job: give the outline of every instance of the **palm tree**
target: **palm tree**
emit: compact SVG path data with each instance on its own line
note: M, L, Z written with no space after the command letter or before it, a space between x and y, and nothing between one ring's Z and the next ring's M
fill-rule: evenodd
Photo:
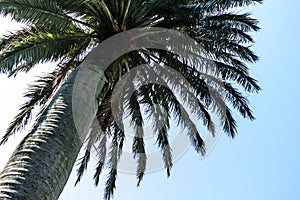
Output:
M205 144L197 129L197 125L190 117L193 113L213 134L214 128L211 113L216 112L222 122L223 131L233 138L238 130L231 109L235 109L245 118L254 119L246 97L237 88L243 89L245 93L259 92L260 88L255 80L250 76L246 63L258 61L258 57L250 50L250 44L254 42L250 33L258 30L257 21L248 14L233 13L233 9L263 2L260 0L170 0L166 1L150 0L63 0L40 1L36 0L0 0L0 10L2 14L26 25L22 30L9 34L0 40L0 72L13 76L21 72L29 72L37 63L54 62L58 65L52 72L36 81L25 95L29 100L21 106L20 111L8 128L6 133L2 138L1 144L5 143L10 136L23 129L31 117L33 109L37 107L41 110L38 119L29 133L18 146L0 175L0 198L5 199L57 199L62 191L82 146L82 138L87 138L85 154L81 159L78 171L78 183L88 165L92 148L96 142L99 159L94 178L97 186L103 166L107 162L110 169L105 188L105 199L110 199L114 191L116 178L118 172L117 167L122 151L125 135L121 121L115 122L111 102L121 107L120 118L128 114L135 132L132 149L134 157L138 160L137 175L137 182L140 183L146 170L146 156L142 125L146 116L153 119L153 132L157 134L157 143L161 151L168 176L172 166L172 153L168 136L171 119L186 128L192 144L198 153L205 154ZM130 30L150 27L161 27L182 33L194 39L208 54L207 61L215 66L219 72L217 76L209 76L215 87L222 85L211 94L207 77L199 69L196 62L189 61L187 57L166 50L149 48L135 49L117 58L106 68L96 91L90 86L99 81L87 78L80 86L75 84L76 76L80 70L90 69L91 63L85 62L90 52L112 36ZM119 99L114 103L113 91L124 75L136 67L149 62L154 71L159 74L164 65L170 66L189 82L192 88L191 94L179 89L185 87L166 75L162 81L174 87L176 91L159 84L154 83L138 86L128 82L123 85L124 91L117 92ZM84 88L79 96L84 97L74 100L72 92L75 86ZM74 107L77 116L82 123L79 131L74 123ZM133 75L143 79L149 76L146 69L143 73L139 72ZM165 113L152 108L155 103L164 108ZM196 101L186 103L188 95L197 97ZM110 139L112 144L107 150L106 143ZM100 127L94 125L94 116ZM159 125L158 119L163 119L163 125ZM134 93L128 92L133 88ZM107 154L109 159L105 160Z

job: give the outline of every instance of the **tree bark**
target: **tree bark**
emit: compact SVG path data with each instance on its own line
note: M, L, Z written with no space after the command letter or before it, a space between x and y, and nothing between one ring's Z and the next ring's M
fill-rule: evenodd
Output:
M25 200L53 200L58 198L64 187L68 179L75 161L82 146L82 140L86 137L88 130L97 111L97 101L96 99L97 91L103 87L104 81L86 79L86 81L76 81L77 75L83 72L84 76L89 76L89 73L95 73L96 69L92 70L93 67L78 67L71 75L67 81L65 82L44 111L40 116L30 132L21 142L14 152L6 165L0 175L0 199ZM76 89L76 93L81 90L82 94L73 95L75 81L77 86L82 88L80 90ZM98 83L98 88L95 88L95 82ZM76 124L79 120L80 124Z

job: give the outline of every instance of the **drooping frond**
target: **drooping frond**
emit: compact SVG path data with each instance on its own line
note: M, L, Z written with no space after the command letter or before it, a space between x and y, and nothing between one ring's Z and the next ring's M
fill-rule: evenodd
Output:
M98 157L98 161L95 174L94 175L94 179L96 187L99 183L100 176L102 171L105 164L105 162L107 151L106 145L107 141L107 136L104 132L100 135L99 140L99 144L96 148L97 153Z
M237 130L237 125L235 120L232 115L230 108L226 107L226 116L223 127L224 132L226 133L233 138L236 136Z
M73 50L64 57L62 61L58 64L58 68L52 72L47 75L41 77L30 86L28 92L23 96L29 100L20 107L20 112L16 115L14 119L10 124L5 134L2 138L0 145L6 142L10 136L23 129L27 125L31 118L33 109L40 106L40 114L55 93L66 79L67 79L72 70L76 68L82 61L83 57L85 54L86 48L89 44L89 42L85 42L80 47Z
M165 87L161 87L157 86L157 90L161 90L164 92L159 91L164 97L162 101L168 101L169 104L174 108L174 112L173 112L177 118L177 122L182 126L182 128L187 130L187 135L190 137L192 144L197 152L202 154L203 156L205 153L205 146L204 142L199 133L196 127L197 127L191 119L188 113L184 107L177 99L176 95L169 89ZM172 106L172 104L176 105L177 106Z
M255 118L251 110L248 105L249 103L247 99L235 88L232 87L230 83L224 83L224 87L227 92L225 99L227 101L231 103L234 109L237 109L240 114L245 118L249 118L250 120L254 120Z
M88 163L90 159L90 155L91 153L89 149L88 148L85 152L84 156L80 159L81 161L79 168L77 170L77 179L75 183L76 186L80 181L82 177L85 170L87 169Z
M165 52L162 54L164 60L159 60L164 62L164 64L175 69L176 73L174 75L174 71L166 70L161 70L154 66L157 74L155 74L157 78L161 77L158 82L163 83L170 86L173 90L177 92L182 99L186 102L188 102L186 106L188 106L192 113L202 120L204 126L206 126L209 131L214 135L214 125L210 117L208 110L209 105L210 105L212 100L210 96L210 92L206 82L203 79L203 75L192 66L188 66L187 62L178 60L174 55ZM180 72L180 76L178 76L177 72ZM182 82L183 79L187 82ZM199 99L194 97L199 97ZM156 62L155 60L152 61Z
M110 171L107 178L106 183L106 185L104 191L104 199L107 200L111 199L112 195L113 197L114 190L116 187L116 179L118 170L117 167L119 160L119 155L121 150L119 147L120 141L119 137L121 136L119 135L124 135L124 130L121 130L115 122L114 125L112 127L112 133L113 135L110 147L109 157L108 166Z
M36 81L36 84L31 86L31 88L24 96L30 99L20 107L20 111L18 114L10 124L7 130L5 135L3 136L0 144L4 144L8 139L9 137L18 131L24 128L24 127L28 122L31 118L32 112L35 106L45 103L45 99L48 99L50 92L52 88L54 79L56 78L53 74L49 74L49 75L45 77L41 77L40 79Z
M131 123L135 131L135 135L133 139L133 143L132 150L134 157L135 158L137 158L137 164L138 162L137 171L137 185L139 185L144 175L144 173L146 169L146 156L144 138L143 140L144 135L143 124L144 124L143 120L142 113L139 103L137 90L135 90L135 91L130 97L128 101L127 107L129 111L129 115L131 116Z
M110 171L108 175L104 192L104 199L107 200L111 199L112 195L113 197L114 190L116 187L117 168L117 150L115 146L111 151L109 155L110 156L110 160L109 162L111 163L109 169L110 167Z
M261 89L257 83L257 81L248 75L248 70L244 70L240 68L237 68L231 65L216 61L215 64L215 65L220 73L222 74L222 79L226 81L233 81L240 85L244 88L246 92L257 92Z
M80 159L80 163L78 163L79 167L77 170L77 179L75 183L76 186L80 181L84 173L87 169L88 163L90 160L90 156L96 149L96 153L99 159L98 163L94 177L95 181L95 185L97 186L99 181L100 175L105 162L106 152L107 151L106 146L106 133L99 129L99 123L97 118L95 118L91 126L90 132L87 139L86 144L87 142L84 156ZM96 148L96 143L100 144Z
M153 133L157 133L157 142L158 146L161 150L164 163L167 173L168 176L170 176L170 171L173 165L172 160L172 151L169 142L168 135L168 131L170 127L170 122L169 124L170 118L170 113L167 113L170 111L169 106L165 100L163 104L158 104L158 103L163 101L164 100L158 100L158 95L153 95L152 84L148 84L150 85L144 85L139 88L139 95L142 99L141 100L142 105L144 106L146 110L145 112L148 116L148 117L152 122L152 127ZM165 107L166 109L162 108Z

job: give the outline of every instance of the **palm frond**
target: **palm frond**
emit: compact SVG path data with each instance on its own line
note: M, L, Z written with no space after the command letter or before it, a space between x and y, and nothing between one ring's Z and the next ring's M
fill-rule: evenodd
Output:
M51 89L55 78L54 74L49 74L49 75L38 80L37 80L35 86L34 84L24 96L30 99L20 107L20 111L16 117L15 117L13 122L11 122L7 130L5 135L3 136L1 141L0 144L4 144L8 139L9 137L18 131L24 128L24 127L29 121L31 117L32 113L32 111L36 105L41 105L44 99L42 98L47 98Z
M220 0L212 0L208 1L200 0L196 0L194 1L187 1L188 3L187 7L192 7L193 9L197 9L198 12L204 11L209 12L221 12L225 10L227 10L231 8L235 8L240 7L247 6L263 2L263 0Z
M236 136L237 132L237 126L236 121L233 117L231 111L228 107L226 107L225 122L224 120L223 129L225 133L226 133L233 138Z
M255 118L251 110L248 105L249 103L247 99L239 92L238 92L236 88L233 88L231 84L229 83L223 83L224 85L224 87L227 93L225 99L226 97L225 101L232 103L233 108L237 109L241 115L245 118L249 118L250 120L254 120Z
M231 65L226 64L221 62L217 62L216 60L215 65L219 71L222 75L223 80L228 81L234 81L238 84L242 86L247 92L257 92L261 89L259 85L258 86L257 81L248 75L248 70L244 70L240 68L237 68Z
M99 136L99 144L96 149L97 150L98 160L98 161L95 174L94 175L95 186L97 186L99 183L101 173L105 164L106 157L107 151L106 145L107 141L107 136L104 132Z
M0 145L6 142L10 136L21 130L28 124L30 120L32 115L33 109L39 106L40 108L40 114L62 84L68 77L72 70L76 68L82 62L83 56L86 52L86 48L89 44L89 42L84 42L79 48L75 49L65 56L65 58L58 64L58 68L52 72L45 76L40 77L33 85L31 85L27 93L25 93L24 97L30 99L20 107L20 112L16 115L14 119L10 124L5 134L2 138Z
M47 1L31 0L0 0L0 13L5 16L9 15L15 20L22 23L28 24L32 24L41 25L49 28L52 27L58 28L59 26L63 28L68 26L74 22L87 26L89 25L84 22L72 17L67 13L58 5L56 1L52 1L46 0Z
M128 105L129 114L131 117L131 123L135 131L135 135L133 139L133 144L132 149L134 157L135 158L137 158L137 164L138 162L137 171L137 185L139 185L144 175L144 174L146 167L146 157L145 146L143 136L144 138L143 127L143 119L141 110L138 99L138 93L136 89L135 91L131 96L129 100Z
M161 150L164 163L167 173L168 176L170 176L170 172L173 165L172 160L172 151L169 143L168 136L168 131L170 127L169 118L170 118L169 109L166 110L162 107L169 108L165 101L164 106L162 105L157 104L160 101L155 100L157 102L155 103L153 102L152 97L154 98L158 98L158 95L150 95L153 94L152 88L153 86L154 85L150 84L148 85L144 85L139 88L139 95L142 99L141 100L142 105L146 107L146 111L145 111L148 116L148 118L151 118L152 123L152 127L153 133L157 133L157 142L158 146ZM163 101L161 99L160 102Z
M104 199L108 200L113 196L114 190L116 187L116 179L118 170L117 167L119 161L118 157L120 149L119 148L119 141L118 137L123 130L119 129L118 125L115 122L114 125L112 127L112 132L113 136L112 141L110 148L109 157L110 157L108 163L110 171L107 178L106 183L106 185L104 191Z
M28 71L34 66L39 63L49 62L54 62L60 60L64 56L77 49L81 49L81 45L87 43L91 37L82 32L78 33L77 32L69 33L54 33L38 31L34 28L26 31L22 30L18 38L13 37L9 37L9 45L6 41L0 49L7 48L0 52L0 73L9 73L10 75L14 75L21 71ZM20 37L26 32L28 35L25 39Z
M81 161L79 168L77 170L77 179L75 183L76 186L80 181L83 175L85 170L87 169L88 163L90 160L90 150L87 149L85 152L84 156L80 159Z

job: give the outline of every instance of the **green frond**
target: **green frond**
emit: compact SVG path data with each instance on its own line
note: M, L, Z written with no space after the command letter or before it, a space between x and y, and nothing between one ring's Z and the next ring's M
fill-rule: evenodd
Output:
M146 168L146 163L147 159L146 152L142 153L139 153L137 161L138 165L137 170L137 186L140 186L142 180L145 174Z
M199 11L214 12L221 12L225 10L227 10L231 8L234 8L247 6L263 2L263 0L214 0L206 1L197 0L193 1L189 1L189 5L186 7L192 7L193 9L197 9L198 13Z
M169 128L168 124L164 123L162 125L160 121L158 121L161 125L158 131L157 140L158 146L159 146L161 150L164 163L167 173L167 176L170 176L170 172L173 165L172 156L172 150L169 143L168 134L167 132ZM156 124L157 122L157 120L156 119Z
M190 118L190 116L188 112L185 109L178 101L174 93L170 90L166 88L164 88L165 90L165 92L163 93L166 99L177 105L173 108L177 108L175 112L177 113L177 120L180 125L181 123L182 128L187 129L187 133L191 140L191 142L197 152L202 154L203 156L205 153L205 147L204 142L201 137L194 123ZM178 115L178 112L180 112L180 115Z
M240 14L227 13L223 14L220 14L209 16L205 18L204 17L204 22L210 22L213 26L216 25L226 25L232 28L235 28L241 30L245 32L254 31L258 31L260 28L257 26L258 22L256 19L250 17L250 14L248 13Z
M75 186L79 183L82 177L85 170L87 169L88 163L90 160L90 150L87 149L85 152L85 155L80 159L81 161L79 168L77 170L77 179L75 183Z
M104 1L89 0L85 0L82 4L88 8L86 9L89 9L93 15L97 17L97 18L103 22L106 22L106 24L111 24L108 22L112 22L113 20L113 16L112 18L111 14Z
M203 38L200 42L207 51L210 49L214 49L214 52L216 56L223 55L229 56L233 58L237 58L247 62L255 62L259 59L258 58L250 49L250 47L243 46L233 41L225 40L223 41L219 39L218 40L214 39L207 39Z
M237 132L237 126L236 121L233 117L231 111L228 107L226 107L226 111L225 118L224 122L223 127L224 132L226 133L233 138L236 136Z
M138 162L137 171L137 185L139 185L144 175L144 173L146 169L146 157L145 146L143 136L144 138L143 127L143 119L141 110L138 99L138 93L136 89L135 91L131 96L129 100L128 105L129 114L131 117L131 123L135 131L135 135L133 139L133 144L132 149L134 157L135 158L137 158L137 164Z
M60 7L58 5L56 1L52 1L46 0L47 1L31 0L0 0L0 14L3 14L5 16L9 15L15 20L22 23L29 24L34 24L50 28L51 27L59 28L58 27L64 28L75 22L83 25L87 25L87 24L75 18L73 18Z
M106 200L110 200L113 196L114 190L116 187L115 183L116 181L117 173L117 169L113 168L111 168L108 176L108 180L106 181L106 185L104 195L104 199Z
M201 36L207 38L222 40L227 39L230 41L235 41L241 44L242 43L253 43L254 41L253 39L246 31L234 26L230 23L218 22L220 23L209 23L209 26L207 25L195 28L193 33L192 34L196 36L199 39L201 39Z
M192 69L185 64L184 71L181 64L177 63L176 65L171 65L175 68L178 67L177 71L181 71L181 75L183 75L191 87L190 89L186 84L179 81L177 81L181 79L174 79L172 73L164 76L171 76L166 80L169 80L169 84L178 86L178 89L174 91L176 91L183 101L184 104L188 107L191 112L190 114L194 114L198 119L202 121L203 124L211 134L215 135L215 129L214 124L211 119L209 111L209 105L211 104L212 100L209 89L206 82L204 81L205 75L198 72L194 69ZM220 80L217 79L216 82Z
M86 44L89 39L90 41L90 36L83 33L53 33L38 31L37 32L35 28L27 30L28 37L24 38L20 38L12 39L8 45L5 41L3 47L0 47L0 49L7 48L0 52L0 73L9 73L10 75L14 75L21 71L28 71L37 64L51 61L55 62L61 59L66 55L81 47L82 44Z
M249 103L247 99L239 92L238 92L236 88L233 88L231 84L229 83L224 83L224 87L227 92L225 101L232 103L233 107L233 108L237 109L244 118L249 118L250 120L254 120L255 118L251 110L248 105Z
M91 27L90 25L93 24L91 20L93 17L92 13L89 13L87 7L83 4L85 4L86 0L56 0L58 7L59 7L63 10L69 15L70 15L74 18L77 18L84 19L80 21L84 21L87 25Z
M105 133L103 134L102 132L101 136L97 136L99 137L99 145L98 145L96 150L97 150L98 161L96 169L94 176L95 185L96 187L99 183L101 173L105 164L105 162L107 151L106 145L107 141L107 137Z
M187 129L187 134L189 137L194 148L195 148L196 152L202 154L200 155L205 155L205 144L199 133L197 129L197 127L191 119L188 113L185 109L184 107L181 108L182 116L180 122L183 128L186 129Z
M223 80L228 81L234 81L240 85L248 92L257 92L261 89L259 85L258 86L257 81L248 75L248 70L240 69L242 68L237 68L231 65L228 65L224 63L220 62L215 62L215 64L217 68L222 75Z
M115 187L116 189L116 185L117 169L118 161L119 147L119 141L118 137L119 135L119 131L123 131L118 128L117 124L115 124L113 125L112 136L113 134L112 142L110 146L110 148L108 166L110 170L106 181L106 185L104 191L104 199L107 200L109 200L113 195Z
M180 61L176 59L170 54L167 53L162 55L166 60L167 66L174 68L177 72L181 72L181 74L190 85L193 88L188 88L186 84L180 82L179 79L175 78L174 74L170 73L166 73L163 75L165 80L160 79L159 83L160 82L167 82L177 91L179 95L188 105L189 109L196 114L197 117L203 121L203 125L207 127L210 132L214 133L214 125L210 119L210 115L206 107L208 107L211 101L210 95L209 94L209 90L206 83L203 80L203 75L195 69ZM202 102L196 98L198 95ZM157 75L158 78L162 75ZM177 90L173 87L176 86ZM160 71L157 68L156 71ZM162 91L163 94L166 91ZM190 98L194 96L195 98Z
M179 102L177 98L172 91L162 86L158 85L154 85L154 89L156 92L152 91L153 98L155 98L157 102L159 102L163 107L174 115L175 119L178 123L179 124L181 120L182 116L181 108L182 106L180 102ZM167 108L169 109L166 109Z
M4 144L8 139L10 136L19 131L22 130L29 121L32 115L32 112L35 107L35 106L39 106L44 104L46 99L50 96L55 78L56 78L54 73L50 73L50 74L37 80L34 85L31 86L29 90L24 96L25 97L29 98L29 100L20 107L20 111L14 119L10 124L7 130L5 135L2 138L0 145Z
M164 162L164 166L165 166L167 172L167 176L169 177L171 173L171 169L173 165L172 150L170 146L168 145L161 145L161 149ZM166 133L162 133L161 135L165 134ZM166 138L167 140L169 139L167 138ZM163 129L162 131L164 131ZM165 143L167 143L166 141Z
M195 124L194 123L190 118L189 114L181 104L180 104L175 95L170 89L157 85L156 89L157 95L155 96L162 95L161 97L157 97L155 98L160 98L161 101L167 101L169 105L170 104L174 104L177 106L172 106L176 109L174 113L177 118L178 123L182 125L182 127L187 129L187 133L190 138L193 145L198 153L204 154L205 152L204 142L199 134ZM167 129L167 125L166 127L162 127L161 131L158 135L158 138L159 146L161 146L164 151L163 150L163 155L165 159L168 172L169 174L169 168L171 165L171 156L169 146L167 141L167 137L166 133Z
M153 95L153 91L151 91L151 87L154 85L150 84L148 85L144 85L139 88L139 95L142 99L141 100L142 105L146 107L146 114L148 114L148 118L150 118L152 122L152 127L153 133L157 133L157 141L158 145L161 150L166 170L167 170L167 175L170 176L170 171L172 167L173 163L172 162L172 157L171 148L169 144L167 131L168 131L170 127L169 120L170 116L167 112L169 111L168 106L167 104L166 106L166 101L164 101L163 105L158 105L158 99L156 99L156 103L155 105L151 97L156 98L160 95ZM163 112L162 109L163 106L168 109ZM164 100L162 99L161 98L160 102Z
M62 62L58 64L58 68L53 72L45 76L40 77L34 84L30 86L28 92L23 97L30 99L19 108L20 112L16 115L14 119L10 124L5 134L2 138L0 145L6 142L10 136L23 129L29 122L31 118L33 109L39 106L40 108L40 114L43 110L47 104L54 95L61 85L68 77L71 71L77 67L82 62L78 56L84 53L84 47L89 44L83 44L80 49L76 49L67 56Z
M97 117L93 122L91 126L89 134L86 143L86 147L84 156L80 159L80 163L78 163L79 167L77 170L77 179L75 183L75 186L79 183L84 173L87 169L88 164L90 160L90 155L93 150L95 150L95 144L97 141L101 141L99 142L99 146L97 149L97 154L99 157L99 162L101 161L102 165L99 170L99 163L96 170L96 174L100 173L99 174L96 178L95 176L95 181L98 184L99 177L105 160L106 152L106 137L105 133L101 132L101 130L99 130Z

